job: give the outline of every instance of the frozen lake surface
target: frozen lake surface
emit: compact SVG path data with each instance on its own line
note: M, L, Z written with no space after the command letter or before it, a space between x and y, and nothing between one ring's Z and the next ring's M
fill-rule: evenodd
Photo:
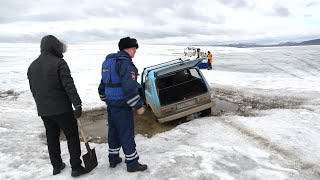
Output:
M219 104L219 110L214 116L196 119L186 123L181 124L169 131L157 134L149 138L143 135L136 135L137 148L141 163L146 163L149 167L148 171L131 174L127 173L124 162L114 169L109 169L108 158L108 144L90 144L96 148L99 163L98 168L78 179L231 179L320 179L320 53L320 46L303 46L298 47L248 48L213 47L200 47L204 51L211 51L214 57L213 70L202 70L213 90L213 98L226 102L230 102L230 108L227 103ZM53 179L52 171L48 156L45 138L45 131L41 119L37 116L35 104L29 89L26 74L28 66L39 54L39 44L0 44L0 160L0 179ZM106 54L117 51L116 46L97 44L88 44L84 45L70 45L69 50L65 55L65 59L68 63L77 88L83 103L84 110L88 111L106 106L100 101L97 91L97 87L100 81L100 68ZM141 45L134 59L135 64L141 73L144 67L181 57L185 46L169 46ZM66 142L61 141L62 157L67 166L55 179L71 179L70 172L69 158ZM236 104L235 109L231 111L223 111L232 108L231 104ZM87 151L82 144L83 153Z

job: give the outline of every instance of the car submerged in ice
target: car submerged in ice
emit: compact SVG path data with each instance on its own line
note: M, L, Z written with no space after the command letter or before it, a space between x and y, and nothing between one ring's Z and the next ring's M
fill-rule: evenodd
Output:
M200 115L201 117L206 116L211 114L211 109L214 105L211 99L211 89L197 65L202 62L205 58L197 58L199 59L187 60L183 60L179 59L170 61L145 68L144 69L141 75L141 79L142 91L146 105L151 108L158 121L162 123L193 115Z

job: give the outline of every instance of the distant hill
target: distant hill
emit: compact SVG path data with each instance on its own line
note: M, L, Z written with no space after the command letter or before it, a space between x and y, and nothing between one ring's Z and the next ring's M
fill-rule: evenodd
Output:
M313 39L315 40L304 41L300 43L297 44L299 45L320 45L320 39Z
M301 42L288 42L276 44L267 45L251 43L244 43L232 44L222 45L220 46L236 47L240 48L257 47L269 47L286 46L297 46L314 45L320 45L320 39L312 39L314 40L310 40Z

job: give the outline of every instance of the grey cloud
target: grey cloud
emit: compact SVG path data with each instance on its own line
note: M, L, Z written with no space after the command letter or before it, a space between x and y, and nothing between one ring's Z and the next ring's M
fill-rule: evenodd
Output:
M58 36L61 36L61 38L67 41L73 43L80 42L84 42L103 41L113 40L117 39L119 31L108 31L108 32L100 30L92 29L94 30L80 31L69 31L63 32Z
M29 2L31 3L26 3L23 1L12 1L14 0L8 1L4 0L0 0L0 23L6 23L8 22L15 21L15 18L17 18L26 13L29 12L33 3L33 1Z
M139 19L143 19L143 21L152 24L165 24L166 20L160 18L158 13L164 10L168 10L174 14L172 15L183 18L177 13L177 9L179 9L181 5L181 0L164 0L160 1L138 0L134 0L129 2L125 5L111 2L111 3L100 6L101 7L89 6L84 8L84 12L90 16L101 17L121 17L119 18L134 17ZM182 3L189 7L191 3L195 2L191 0L186 0Z
M291 13L290 13L288 8L285 7L278 4L275 4L274 7L274 11L276 16L284 17L288 17Z
M40 42L41 38L47 34L45 33L37 33L33 34L4 34L0 34L0 42L17 43L29 43Z
M195 35L204 35L208 36L223 35L231 35L235 34L239 35L241 34L245 34L244 32L236 29L232 29L230 28L226 29L222 27L217 27L211 28L205 25L201 25L203 26L192 27L194 26L187 26L179 28L179 29L182 33L188 35L186 36Z
M219 2L224 5L229 6L233 8L251 8L253 7L249 4L251 3L248 3L248 0L216 0Z
M1 16L0 17L7 16L12 16L20 13L22 14L31 10L33 5L35 5L34 1L30 1L27 3L24 1L19 1L9 0L11 1L4 0L0 0L0 12Z
M185 24L186 25L177 26L177 27L173 29L169 29L165 27L162 27L150 29L144 28L143 30L141 29L137 29L134 31L130 31L126 32L129 33L133 34L131 35L140 39L150 40L155 39L168 38L181 37L190 38L193 36L198 35L207 36L224 35L245 34L242 31L234 29L226 29L222 27L208 27L206 24L194 26Z
M257 43L261 42L270 43L273 39L275 42L279 42L280 38L291 38L295 40L299 38L310 39L315 39L319 34L311 34L307 37L298 36L278 37L254 38L248 38L253 36L245 32L235 29L209 28L204 26L198 28L186 27L182 27L174 31L167 31L163 30L151 31L152 30L144 31L114 31L106 32L98 30L83 31L79 32L75 31L69 31L58 34L52 34L60 39L64 40L65 42L74 44L79 43L83 43L101 41L117 41L121 38L126 36L130 36L138 39L138 41L142 41L147 44L154 44L155 40L167 38L174 38L179 37L185 39L192 39L194 35L205 35L209 36L222 35L226 35L231 37L234 35L244 35L245 39L241 39L225 40L221 41L210 38L206 39L196 39L197 43L202 44L215 44L238 43L240 42L245 43ZM31 34L9 35L8 34L4 35L0 34L0 42L18 43L40 43L41 38L48 33L41 32L30 35ZM160 42L160 44L178 44L180 43L168 42ZM195 43L195 40L193 40L190 44Z
M75 16L71 14L67 15L59 13L44 13L46 14L32 15L20 16L2 17L0 19L0 23L8 23L20 21L37 22L49 22L60 21L75 20L80 18L82 17Z
M62 39L68 43L86 42L99 41L105 41L118 39L118 35L116 31L112 32L108 32L97 30L90 30L86 31L69 31L63 32L56 34L51 34L57 37L58 39ZM48 35L48 33L44 32L38 32L40 33L28 34L9 34L3 35L5 34L0 34L0 42L10 42L15 43L13 42L26 43L32 42L35 43L40 42L41 38L46 35Z
M243 35L246 37L254 37L249 35L245 32L235 29L225 28L223 25L228 17L223 14L219 14L213 8L211 13L201 11L197 11L194 7L199 5L203 1L187 0L163 0L159 1L141 0L122 1L88 0L68 1L64 1L62 5L60 1L47 1L31 0L23 1L13 0L9 1L5 0L0 0L0 23L11 23L27 21L30 24L40 22L46 22L76 20L91 18L111 18L118 19L120 24L123 19L130 18L134 18L143 21L143 27L129 27L125 29L118 29L110 27L104 28L107 30L98 30L94 29L85 31L67 31L55 34L68 42L106 41L115 40L125 36L132 36L142 40L151 41L155 39L168 38L189 38L195 35L205 36L226 35L233 37L233 35ZM0 34L0 42L38 42L45 33L39 32L35 28L35 34L31 35L25 34L9 35L11 34ZM246 8L246 9L254 7L254 0L216 0L221 4L235 9ZM288 8L277 4L272 9L273 15L286 17L291 14ZM317 1L305 5L308 7L319 5ZM202 3L201 7L205 7L207 5ZM307 13L305 17L309 17Z
M207 16L201 15L201 12L197 12L191 7L195 2L192 0L184 0L182 4L180 0L165 0L159 1L139 0L125 1L127 2L119 1L111 1L107 2L102 0L96 0L92 1L80 0L76 3L69 1L64 2L62 6L59 2L51 1L44 3L40 1L32 0L28 1L27 3L22 1L7 1L2 0L1 4L5 4L4 6L0 6L0 23L8 23L24 21L34 21L39 22L73 20L75 20L93 17L106 18L121 18L134 17L139 19L143 19L143 21L152 25L157 24L165 24L167 20L162 18L160 13L164 10L168 10L172 12L173 16L172 18L178 18L197 21L202 20L206 20L215 23L221 23L225 20L218 16L215 18L211 18Z
M70 2L65 2L62 5L57 2L53 1L49 1L45 3L36 0L22 1L14 0L2 2L5 0L0 0L0 23L11 23L25 21L45 22L48 21L58 21L71 20L80 19L85 17L83 13L79 10L79 6ZM81 0L77 3L81 4Z
M225 22L225 17L222 15L217 15L213 17L206 16L207 12L199 12L192 8L192 6L195 2L191 0L185 0L182 4L180 0L169 0L155 1L151 2L148 0L134 0L125 6L122 4L113 3L105 4L101 5L100 7L90 6L84 8L84 12L90 16L101 17L118 17L123 18L130 17L134 17L138 19L142 19L145 25L148 26L169 25L171 20L180 21L194 21L189 23L197 22L215 24L221 24ZM172 18L168 17L164 18L161 13L168 12L172 14Z
M177 13L177 16L182 18L183 19L191 21L196 21L205 23L216 24L223 24L225 21L225 17L222 15L217 15L214 17L213 18L209 16L203 15L201 14L208 14L205 12L199 12L192 8L193 7L187 6L183 6L178 8L174 11Z
M181 37L189 38L195 35L204 35L208 36L219 35L226 35L239 34L244 33L234 29L213 28L209 27L205 24L197 26L186 24L185 25L181 25L174 28L167 28L170 26L146 27L141 27L133 29L119 29L115 28L107 31L99 30L94 29L85 31L68 31L62 32L58 34L52 34L57 37L62 39L70 43L84 42L105 41L114 41L126 36L131 36L136 38L140 40L152 41L154 39L168 38ZM12 35L0 35L0 42L39 42L42 37L48 33L42 32L29 35L24 34Z
M313 2L307 4L306 7L310 7L320 5L320 3L318 2L313 1Z
M64 1L63 3L55 1L49 1L43 2L36 0L28 0L27 2L11 1L0 0L1 4L5 4L5 6L1 6L0 10L10 9L6 11L0 11L0 15L4 15L4 16L9 14L21 20L22 19L17 17L26 16L26 14L33 13L37 12L42 14L46 17L46 14L56 15L57 19L61 20L63 16L71 16L75 19L79 19L91 17L99 17L104 18L115 17L136 16L141 17L141 15L145 16L151 13L152 14L154 10L159 8L170 7L171 2L180 2L177 0L172 1L168 0L158 1L153 2L146 0L120 1L90 0L92 1L85 0L71 1ZM22 20L30 19L31 21L33 16L27 16L30 18L26 18ZM11 20L15 20L12 17ZM47 20L44 17L43 20Z
M151 25L156 24L165 24L166 20L156 16L154 13L155 10L151 8L145 7L141 7L133 8L130 6L126 6L122 7L118 5L115 5L111 7L110 6L94 7L88 7L84 8L84 13L91 17L110 18L120 18L119 23L121 23L121 18L132 17L138 18L139 19L143 19L144 22Z
M178 37L182 37L186 35L178 31L174 32L164 31L159 30L157 31L139 31L131 32L132 35L130 36L140 39L146 39L144 40L150 39L167 38Z

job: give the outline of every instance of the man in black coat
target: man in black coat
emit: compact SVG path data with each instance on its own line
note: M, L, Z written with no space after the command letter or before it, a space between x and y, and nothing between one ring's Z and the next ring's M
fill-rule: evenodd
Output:
M81 154L80 143L77 123L76 118L80 118L82 111L81 104L81 100L78 94L68 66L62 55L66 50L66 45L61 42L55 37L51 35L49 35L42 38L41 43L41 53L39 57L31 63L28 69L28 76L30 88L37 106L38 116L41 116L46 130L48 149L51 162L53 169L53 175L59 174L65 167L65 163L61 160L61 153L59 137L61 128L64 133L67 140L70 157L70 162L72 169L71 176L76 177L87 172L81 164L82 162L80 158ZM75 110L73 111L72 105L74 106Z

